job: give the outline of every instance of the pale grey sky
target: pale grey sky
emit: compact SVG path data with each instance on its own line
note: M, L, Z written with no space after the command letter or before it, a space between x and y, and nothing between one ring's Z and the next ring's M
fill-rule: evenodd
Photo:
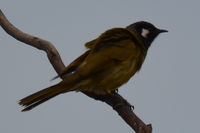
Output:
M0 7L11 22L16 26L25 32L41 37L54 43L66 65L85 51L84 43L95 38L107 29L114 27L124 27L136 21L145 20L150 22L158 27L168 29L169 33L160 35L153 43L141 71L126 84L119 89L119 93L123 95L127 100L135 106L134 112L146 123L152 123L154 133L193 133L199 131L200 117L199 94L200 96L200 63L199 59L200 55L199 33L200 29L199 7L200 3L198 0L169 0L165 1L159 0L141 1L129 0L60 0L55 1L51 0L19 0L15 1L11 0L0 0ZM92 99L80 93L73 92L58 96L29 112L24 113L20 112L22 108L17 104L18 100L28 95L58 82L58 80L51 82L49 80L56 75L49 62L45 53L34 48L17 41L8 35L0 28L0 83L0 132L5 133L64 133L68 132L75 133L123 133L131 133L132 131L111 107L104 103Z

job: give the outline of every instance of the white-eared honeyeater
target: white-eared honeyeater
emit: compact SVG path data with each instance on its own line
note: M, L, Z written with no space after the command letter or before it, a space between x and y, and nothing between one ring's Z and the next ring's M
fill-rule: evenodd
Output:
M167 32L167 30L159 29L150 23L142 21L131 24L125 28L116 28L110 29L101 34L99 37L85 44L85 45L88 50L82 55L76 59L70 64L68 65L60 76L65 75L65 79L57 84L42 90L24 98L20 100L19 104L26 107L21 111L26 111L31 109L44 102L60 94L71 91L80 91L91 92L100 95L104 95L112 92L116 90L123 84L127 82L135 73L139 71L143 63L147 53L148 49L153 41L159 34L163 32Z

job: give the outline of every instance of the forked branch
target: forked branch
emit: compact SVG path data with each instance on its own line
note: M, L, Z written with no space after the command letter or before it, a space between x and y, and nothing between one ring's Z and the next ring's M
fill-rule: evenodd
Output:
M58 74L59 75L61 74L65 67L59 54L53 44L48 41L42 39L28 34L21 31L10 23L1 10L0 11L0 24L3 29L11 36L19 41L23 42L40 50L41 50L45 51L50 62L53 67ZM96 100L99 100L106 103L112 107L122 118L136 133L151 133L152 129L151 124L147 125L141 120L137 117L133 111L133 107L121 96L117 93L114 92L114 93L106 95L98 95L91 93L83 92L83 93L92 98ZM60 78L64 79L66 77L64 76Z

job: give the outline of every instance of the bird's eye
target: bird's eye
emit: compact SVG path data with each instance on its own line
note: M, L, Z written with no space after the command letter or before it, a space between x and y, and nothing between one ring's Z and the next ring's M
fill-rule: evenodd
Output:
M141 36L143 36L144 38L148 38L147 37L150 32L148 29L143 28L141 32Z

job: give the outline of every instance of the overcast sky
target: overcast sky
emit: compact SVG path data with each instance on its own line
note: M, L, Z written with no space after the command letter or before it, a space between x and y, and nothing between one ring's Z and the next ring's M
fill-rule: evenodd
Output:
M200 116L199 96L200 94L200 44L199 40L200 36L200 16L199 0L148 0L150 1L142 0L138 1L134 0L54 0L0 0L0 7L11 22L17 27L23 31L50 41L53 43L60 53L62 58L66 65L82 54L85 50L84 43L90 41L109 28L118 27L124 27L134 22L142 20L148 21L160 28L168 29L170 31L166 34L161 34L153 43L151 48L149 49L147 57L140 72L126 84L119 89L119 93L136 107L134 111L145 123L152 123L154 133L192 133L199 132ZM15 40L7 34L0 27L0 133L7 133L95 133L132 133L132 129L125 123L111 107L104 103L91 99L81 93L70 92L66 94L60 95L29 112L24 113L20 112L21 108L17 103L21 98L61 81L59 79L50 83L50 79L56 75L54 70L48 60L45 53Z

